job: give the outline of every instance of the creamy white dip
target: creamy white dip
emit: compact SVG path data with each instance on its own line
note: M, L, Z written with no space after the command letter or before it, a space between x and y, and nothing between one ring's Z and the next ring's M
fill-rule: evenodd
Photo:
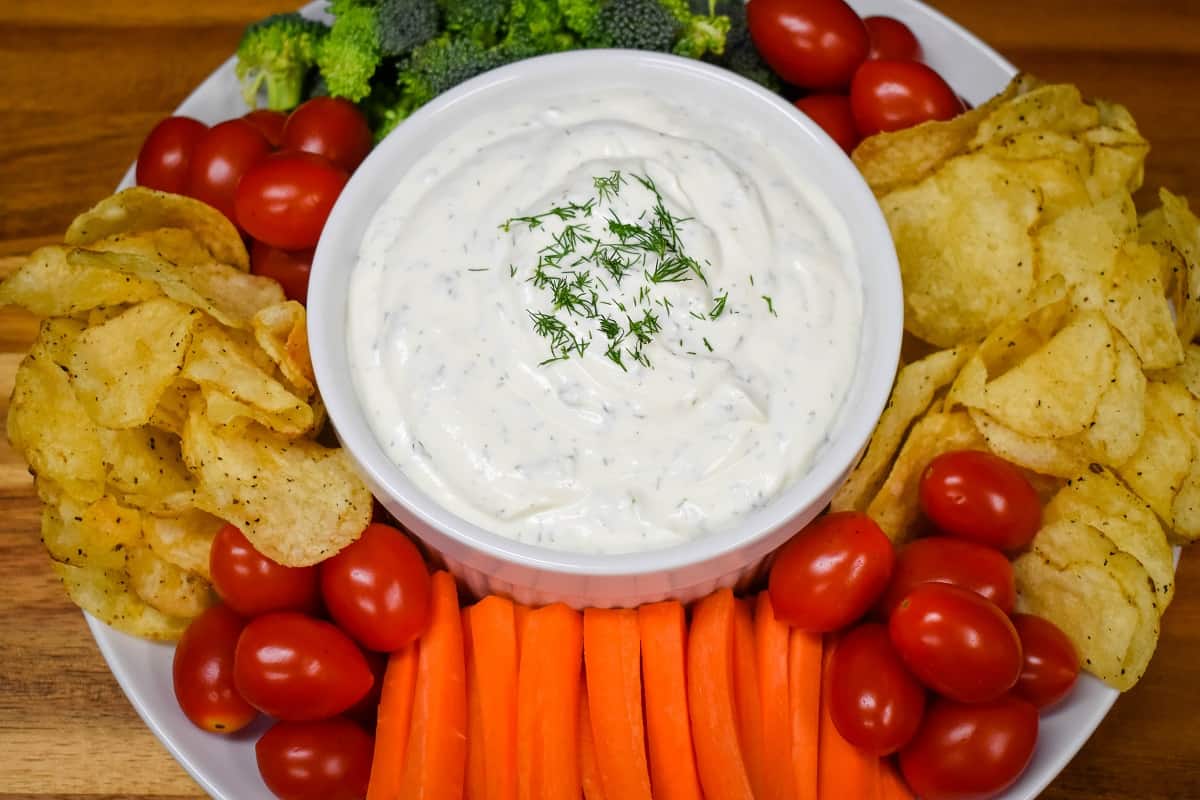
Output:
M614 90L547 103L544 98L487 116L445 140L404 174L369 226L350 280L348 350L358 395L383 449L411 480L444 507L481 527L523 542L574 552L619 553L666 547L731 526L808 471L838 414L854 374L861 328L862 289L847 226L830 203L753 128L694 97ZM660 328L640 349L627 336L615 362L596 319L555 308L550 292L530 280L540 256L571 223L603 240L608 217L645 224L656 195L631 176L650 178L677 227L679 248L701 266L703 277L656 284L646 278L656 259L617 282L592 265L589 282L599 311L624 325L651 310ZM531 314L553 314L587 350L547 364L555 350L535 329ZM592 211L568 221L549 216L540 227L502 222L591 200ZM625 176L618 193L599 200L594 179L615 173Z

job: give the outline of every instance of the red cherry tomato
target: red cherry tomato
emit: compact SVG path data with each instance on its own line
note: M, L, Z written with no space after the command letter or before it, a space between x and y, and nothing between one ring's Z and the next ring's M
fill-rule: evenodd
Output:
M768 588L777 616L790 624L809 632L829 632L846 626L861 617L877 600L886 587L893 568L894 554L891 542L874 521L864 514L856 512L826 514L800 532L781 548L771 571Z
M963 109L958 97L945 81L932 69L918 61L866 61L854 75L850 90L851 105L859 132L865 137L881 132L889 132L911 127L930 120L948 120L959 114Z
M926 711L924 720L916 736L900 753L899 760L902 773L911 790L923 800L984 800L1006 789L1024 772L1032 757L1038 734L1038 711L1033 705L1017 697L1007 695L987 703L967 705L944 699L935 700Z
M252 617L271 612L286 610L312 612L318 608L318 580L316 567L285 567L258 552L244 535L234 525L226 525L217 534L210 549L210 569L213 586L224 602L243 616Z
M868 60L885 60L918 61L922 55L918 40L909 27L904 23L892 17L884 16L867 16L863 21L867 29L870 43Z
M149 133L138 154L135 172L137 185L166 192L181 194L187 189L190 160L197 144L208 129L204 124L190 117L174 116L161 120Z
M897 606L888 623L891 640L903 661L918 679L932 690L957 701L968 703L990 701L1005 693L1015 685L1022 669L1022 654L1020 640L1012 623L998 607L971 590L943 583L926 583L918 586Z
M753 0L747 6L747 23L755 46L769 66L786 82L803 88L817 90L838 90L848 86L855 71L868 55L869 39L866 27L856 13L842 0Z
M366 119L354 104L342 98L316 97L305 102L292 112L283 131L282 144L283 149L310 152L321 156L347 172L353 172L371 150L372 135Z
M272 151L269 142L255 126L243 119L232 119L212 127L197 142L190 161L187 194L216 208L235 222L234 202L235 192L242 177L251 167L266 157Z
M258 129L268 141L273 148L279 148L283 140L283 131L288 118L287 114L281 111L276 111L265 109L256 109L245 114L242 118Z
M388 659L386 654L365 650L362 651L374 678L374 683L366 695L353 706L344 712L344 716L361 725L368 731L375 730L378 711Z
M860 749L881 756L897 751L911 739L920 725L925 703L925 690L910 673L894 650L885 627L876 623L867 623L854 628L839 639L831 657L828 682L831 717L841 736Z
M904 598L918 585L928 582L938 582L956 585L973 591L997 605L1006 614L1011 614L1015 604L1015 587L1013 570L1010 561L999 551L967 540L943 536L915 539L900 550L891 582L879 607L885 617L889 616Z
M1035 489L1016 467L991 453L966 450L948 452L935 457L926 468L920 480L919 497L922 510L941 531L1002 550L1016 550L1027 546L1041 526L1041 503Z
M238 224L253 237L275 247L286 250L300 250L315 247L327 218L348 177L346 173L321 157L308 153L282 151L263 160L247 171L237 188L235 205Z
M226 605L215 605L206 610L189 624L176 647L173 660L173 687L179 706L191 722L203 730L218 733L232 733L243 728L257 717L258 712L240 696L234 685L234 660L236 644L245 624L244 620Z
M358 800L366 795L373 754L373 738L355 723L340 717L320 721L275 723L256 743L255 750L259 770L268 789L281 800Z
M1057 703L1070 693L1078 678L1080 667L1078 655L1071 640L1053 623L1038 616L1026 614L1015 614L1012 619L1022 644L1024 662L1014 693L1041 708Z
M374 681L371 670L362 653L352 640L333 624L293 612L277 612L258 617L247 624L237 644L234 665L235 686L247 702L265 713L282 720L301 720L322 719L341 713L351 707L370 691Z
M411 540L400 531L387 525L373 523L366 528L359 539L320 565L321 592L330 614L340 627L368 649L384 652L397 650L411 642L427 628L430 614L431 586L429 573L418 550Z
M858 133L848 97L843 95L825 94L813 94L800 99L795 102L796 107L812 119L847 153L851 152L861 139Z
M255 239L251 246L251 273L271 278L280 283L287 298L306 304L309 281L314 250L287 251L278 249Z

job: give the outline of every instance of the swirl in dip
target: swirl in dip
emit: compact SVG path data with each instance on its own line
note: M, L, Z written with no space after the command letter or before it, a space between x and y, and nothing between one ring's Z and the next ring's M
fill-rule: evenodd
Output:
M731 526L806 472L828 437L855 373L864 298L847 226L830 203L755 130L695 97L618 89L530 101L484 117L443 141L404 174L367 229L350 282L348 325L350 367L365 414L386 453L414 483L447 509L486 529L526 543L584 553L619 553L663 548Z

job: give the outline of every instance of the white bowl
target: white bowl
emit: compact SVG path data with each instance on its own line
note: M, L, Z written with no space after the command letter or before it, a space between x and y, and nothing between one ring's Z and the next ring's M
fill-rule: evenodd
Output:
M218 800L271 800L272 796L263 783L257 769L253 743L262 730L261 725L231 737L211 735L193 726L179 709L173 693L171 675L173 646L130 637L85 614L98 647L119 685L148 727L208 795ZM911 27L923 45L925 61L939 71L963 97L977 106L1002 89L1016 71L1009 62L961 26L917 0L849 0L859 14L886 14L896 16ZM994 800L1034 800L1081 748L1111 708L1119 693L1088 674L1082 676L1074 692L1060 705L1042 715L1039 738L1032 763L1018 782ZM246 112L234 73L234 59L230 58L188 96L176 111L213 124ZM314 1L304 8L305 15L320 16L322 3ZM121 182L121 189L135 183L132 165Z
M887 226L873 195L851 162L818 126L777 95L725 70L692 60L655 53L611 50L567 52L519 62L468 81L418 111L376 147L345 187L325 227L313 262L308 305L309 339L315 373L334 429L382 504L444 560L449 569L476 593L502 593L531 605L560 601L576 606L630 606L671 597L687 601L754 576L766 557L823 509L866 442L888 396L896 368L904 321L898 264ZM662 96L704 97L718 110L754 125L788 165L826 195L847 225L863 289L863 321L856 369L843 406L811 469L764 507L748 514L728 529L667 548L617 555L584 555L520 543L477 526L444 509L417 486L388 458L369 425L351 375L347 331L349 281L367 226L400 177L457 129L517 101L554 96L557 102L585 101L596 90L637 87Z

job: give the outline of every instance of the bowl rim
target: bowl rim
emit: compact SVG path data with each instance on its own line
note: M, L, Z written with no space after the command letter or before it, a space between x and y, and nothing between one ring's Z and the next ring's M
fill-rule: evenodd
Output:
M903 300L898 262L885 218L865 180L836 143L784 98L721 67L668 54L639 51L602 49L564 52L523 60L477 76L421 107L379 143L348 182L329 217L313 258L308 307L308 334L314 371L331 423L345 449L372 486L394 499L418 520L468 548L507 563L562 574L599 577L630 576L677 570L716 560L768 536L840 482L866 444L888 399L899 359L903 326ZM782 112L836 164L838 191L848 196L844 203L861 213L844 220L854 246L856 267L861 271L867 259L884 259L882 275L870 275L883 304L881 318L861 326L864 338L874 331L873 339L860 344L860 357L849 392L858 391L857 406L845 402L831 426L833 433L808 470L776 494L772 500L722 529L666 548L611 554L579 553L523 543L477 525L449 511L409 479L383 451L359 401L357 388L334 378L338 359L346 359L347 342L343 332L332 330L331 317L338 317L334 298L346 296L337 283L348 284L353 271L331 255L345 229L361 223L362 213L352 208L356 197L395 157L404 158L405 144L423 137L445 112L501 87L563 70L616 70L652 69L726 85L729 91L748 93L762 104L764 115Z

